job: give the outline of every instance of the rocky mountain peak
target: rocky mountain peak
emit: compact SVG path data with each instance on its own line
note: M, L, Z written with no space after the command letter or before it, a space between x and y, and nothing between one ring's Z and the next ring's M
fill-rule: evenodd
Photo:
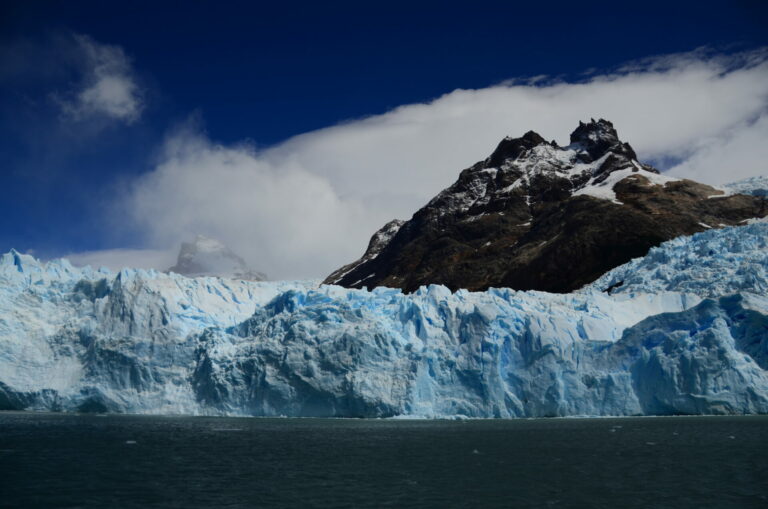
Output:
M201 235L197 235L193 242L182 242L176 265L167 269L167 272L173 272L190 277L197 277L212 276L257 281L266 280L266 275L251 269L242 258L221 242L215 239Z
M510 159L514 160L521 156L522 154L536 146L548 143L544 138L534 131L529 131L519 138L515 138L507 137L502 140L487 161L489 167L497 167L502 165L505 161Z
M622 155L630 159L636 160L637 156L634 151L628 143L623 143L619 138L616 130L611 122L602 118L596 121L592 119L587 123L580 121L578 127L570 134L570 142L572 147L576 148L580 148L589 155L589 159L583 162L590 162L598 159L609 152Z

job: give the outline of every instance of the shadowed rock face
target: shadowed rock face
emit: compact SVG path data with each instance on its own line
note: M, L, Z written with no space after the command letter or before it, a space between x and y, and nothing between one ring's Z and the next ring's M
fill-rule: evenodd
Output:
M611 122L603 120L581 123L571 136L571 144L563 148L531 131L520 138L505 138L490 157L461 172L457 181L430 201L407 222L389 223L373 237L369 249L361 259L334 272L324 283L356 288L381 286L396 287L410 292L425 284L442 284L454 289L484 290L492 286L566 293L591 282L609 270L647 252L665 240L709 229L739 224L748 219L768 215L766 197L731 194L697 182L666 177L652 167L638 162L632 146L620 140Z

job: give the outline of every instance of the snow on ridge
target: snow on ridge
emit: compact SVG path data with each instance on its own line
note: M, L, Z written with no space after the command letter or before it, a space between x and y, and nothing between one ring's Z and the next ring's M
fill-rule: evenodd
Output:
M606 178L598 183L594 183L599 177L592 177L589 182L573 193L573 196L587 195L597 198L611 201L616 204L623 205L623 203L617 200L616 195L613 189L616 184L625 179L639 176L648 180L652 185L664 187L667 183L679 181L679 179L647 171L634 161L631 161L633 167L614 171Z
M617 183L631 176L639 175L645 178L654 186L664 186L668 183L681 180L676 178L646 170L638 161L621 156L629 167L613 171L608 177L596 183L603 175L598 175L598 171L610 157L616 157L615 153L608 151L595 161L586 163L579 160L579 154L583 153L584 149L580 143L575 143L565 147L555 147L548 144L540 144L525 152L515 160L502 167L506 171L515 170L521 172L521 178L497 192L499 194L506 194L523 185L528 183L532 175L547 173L555 174L569 179L573 179L586 175L590 176L589 180L574 191L573 196L586 195L610 201L622 205L616 198L613 188Z
M208 237L201 234L198 234L195 239L194 244L199 251L210 252L217 252L226 249L226 246L221 242L219 240Z
M680 179L660 174L639 163L633 151L619 141L611 127L591 130L586 135L590 142L576 141L565 147L543 142L521 151L501 162L494 162L497 166L489 167L490 158L467 170L468 174L462 173L460 180L437 194L427 205L436 209L439 216L463 213L476 206L511 193L521 187L530 186L533 177L561 178L571 180L574 196L585 195L623 205L617 200L613 187L620 181L634 174L644 176L653 186L662 186ZM600 141L616 142L597 155L595 160L590 153L590 145ZM503 187L496 187L500 173L508 179ZM604 172L616 167L620 168L605 177ZM603 170L607 162L611 168ZM526 201L530 202L530 196L526 196ZM513 140L507 136L504 141Z

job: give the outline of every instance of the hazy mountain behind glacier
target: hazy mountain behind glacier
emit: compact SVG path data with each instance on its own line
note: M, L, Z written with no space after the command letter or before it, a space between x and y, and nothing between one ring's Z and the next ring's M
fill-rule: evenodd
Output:
M190 277L210 276L255 281L263 281L268 278L264 273L256 271L250 268L243 259L220 241L201 235L197 235L194 241L182 243L176 264L166 271Z

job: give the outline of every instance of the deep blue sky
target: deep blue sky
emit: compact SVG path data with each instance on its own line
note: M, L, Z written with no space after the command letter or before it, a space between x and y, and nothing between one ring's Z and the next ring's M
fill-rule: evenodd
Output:
M508 79L546 74L573 80L588 69L608 69L634 59L708 46L727 51L768 45L768 9L763 1L680 2L469 2L451 7L442 2L310 2L305 3L211 2L6 2L0 6L0 45L12 47L20 41L47 45L55 34L72 32L90 35L97 42L121 46L130 57L146 92L146 108L139 122L88 133L63 132L50 108L41 107L56 84L43 73L0 79L0 169L3 185L0 206L0 252L15 247L44 254L108 247L113 242L98 215L116 185L133 175L149 170L153 155L166 131L196 111L204 121L208 135L219 142L247 140L264 147L292 136L349 119L383 112L399 105L427 100L458 88L480 88Z

